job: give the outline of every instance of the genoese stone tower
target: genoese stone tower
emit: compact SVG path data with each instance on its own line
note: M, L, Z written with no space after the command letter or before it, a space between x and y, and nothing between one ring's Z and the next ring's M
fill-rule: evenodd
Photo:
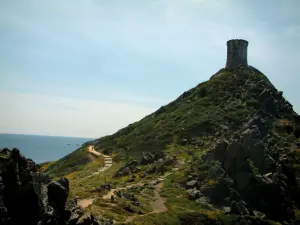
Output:
M232 69L235 67L236 67L241 64L246 67L248 67L247 58L247 53L248 41L239 39L235 39L227 41L227 60L225 68Z

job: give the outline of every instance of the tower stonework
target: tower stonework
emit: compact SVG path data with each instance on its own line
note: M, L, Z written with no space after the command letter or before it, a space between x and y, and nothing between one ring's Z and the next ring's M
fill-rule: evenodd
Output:
M232 69L236 67L241 64L246 67L248 67L247 58L247 53L248 41L239 39L235 39L227 41L227 59L225 68L230 69Z

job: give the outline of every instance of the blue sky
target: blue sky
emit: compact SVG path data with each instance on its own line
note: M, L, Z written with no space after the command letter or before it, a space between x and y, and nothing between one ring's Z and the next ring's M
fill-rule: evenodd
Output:
M248 62L266 74L272 82L294 106L294 110L300 112L299 92L300 82L299 76L300 28L299 0L181 0L112 0L108 1L94 0L25 0L0 1L0 129L0 133L17 133L87 137L94 138L113 133L119 129L141 118L178 97L181 93L207 79L226 64L226 41L233 38L242 38L249 41L248 52Z

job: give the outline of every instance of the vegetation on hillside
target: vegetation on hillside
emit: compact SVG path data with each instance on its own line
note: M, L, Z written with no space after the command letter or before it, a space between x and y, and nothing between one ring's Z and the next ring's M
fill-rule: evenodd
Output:
M88 156L88 151L86 147L82 147L60 159L53 164L49 165L43 172L50 173L51 176L56 177L60 177L68 174L72 172L77 171L83 170L88 163L92 161L91 160Z
M288 217L295 221L299 212L297 204L288 203L291 198L299 202L297 180L300 175L300 120L298 115L293 112L292 106L270 82L267 77L255 69L246 70L239 68L232 71L222 69L208 80L185 92L174 101L160 108L155 112L109 136L103 137L93 141L96 150L112 156L114 164L109 170L95 176L90 176L101 163L95 163L85 146L52 164L45 171L54 177L68 175L72 189L70 197L95 199L93 204L87 210L119 222L130 219L127 224L243 224L248 220L252 224L277 224L272 219L282 222ZM128 187L121 192L126 196L126 192L133 193L142 205L137 205L126 197L116 197L114 203L101 197L109 191L101 188L108 184L113 188ZM273 200L267 199L265 204L253 202L253 196L269 197L268 192L278 197L278 207L285 207L289 210L282 209L276 216L277 202L272 209L269 205ZM151 204L155 194L165 199L164 206L167 210L155 213L151 211ZM155 154L161 151L165 152L168 157L145 164L141 162L147 157L142 152ZM156 191L156 184L151 183L163 178L161 190ZM245 199L250 205L249 212L241 199ZM248 182L248 189L243 186L244 180ZM246 212L246 216L237 216ZM232 213L228 215L228 207Z

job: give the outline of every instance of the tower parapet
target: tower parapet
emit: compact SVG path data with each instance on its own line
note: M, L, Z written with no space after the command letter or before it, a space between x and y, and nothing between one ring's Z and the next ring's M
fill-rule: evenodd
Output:
M248 67L247 58L247 53L248 41L240 39L233 39L228 41L227 42L227 59L225 68L232 69L236 67L241 64L246 67Z

